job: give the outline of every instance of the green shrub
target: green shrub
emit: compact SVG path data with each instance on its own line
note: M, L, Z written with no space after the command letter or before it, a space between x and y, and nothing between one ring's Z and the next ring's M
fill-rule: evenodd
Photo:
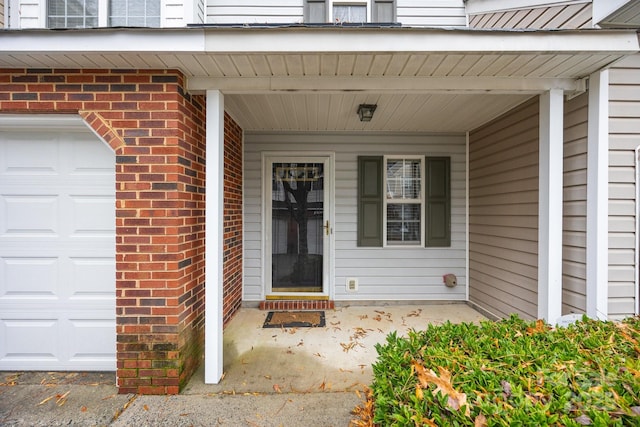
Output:
M541 321L531 323L512 315L509 319L495 322L448 324L428 327L425 331L411 331L405 339L392 332L384 343L376 346L379 356L373 367L374 377L369 397L373 420L355 425L406 426L542 426L546 425L573 426L587 425L606 426L640 425L640 317L632 318L620 323L594 321L586 318L566 328L552 328Z

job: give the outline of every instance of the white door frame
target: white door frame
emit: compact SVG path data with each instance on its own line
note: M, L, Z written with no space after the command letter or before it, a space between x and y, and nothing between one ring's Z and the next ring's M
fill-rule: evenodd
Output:
M311 293L298 292L294 295L304 297L313 296L333 298L334 292L334 258L335 254L334 250L335 196L334 192L335 174L335 153L329 152L301 152L283 151L279 152L262 152L262 237L262 250L263 256L262 271L263 281L262 298L269 296L289 296L293 293L275 293L271 291L271 276L272 272L271 261L272 230L271 223L271 166L273 162L308 162L324 163L325 167L324 184L324 219L329 221L329 230L323 246L323 291Z

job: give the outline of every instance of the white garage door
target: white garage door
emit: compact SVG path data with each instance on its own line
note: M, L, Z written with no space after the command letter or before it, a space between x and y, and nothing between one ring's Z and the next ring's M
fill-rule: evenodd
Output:
M115 370L115 154L76 117L60 116L0 116L0 370Z

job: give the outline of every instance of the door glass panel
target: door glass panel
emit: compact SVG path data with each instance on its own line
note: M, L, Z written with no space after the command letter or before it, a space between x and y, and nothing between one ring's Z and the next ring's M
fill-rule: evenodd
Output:
M271 191L272 213L272 292L322 292L323 288L324 191L324 163L272 163L272 180Z

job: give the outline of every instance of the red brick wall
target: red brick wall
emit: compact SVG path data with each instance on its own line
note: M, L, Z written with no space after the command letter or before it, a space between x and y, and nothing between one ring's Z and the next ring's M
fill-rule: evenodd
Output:
M0 69L0 113L78 113L116 152L116 275L117 367L120 393L176 394L200 363L204 338L204 213L205 98L184 93L184 77L177 71L101 70L28 70ZM229 215L233 222L229 239L230 281L229 316L237 308L237 289L242 278L236 277L242 230L235 223L241 212L235 202L237 188L232 184L233 202ZM230 168L230 178L238 172Z
M243 139L242 130L231 117L225 114L224 135L225 142L224 153L224 243L224 257L223 318L224 326L228 323L240 307L242 302L242 275L243 271L242 256L243 249L242 242L243 238L242 217L242 145Z

